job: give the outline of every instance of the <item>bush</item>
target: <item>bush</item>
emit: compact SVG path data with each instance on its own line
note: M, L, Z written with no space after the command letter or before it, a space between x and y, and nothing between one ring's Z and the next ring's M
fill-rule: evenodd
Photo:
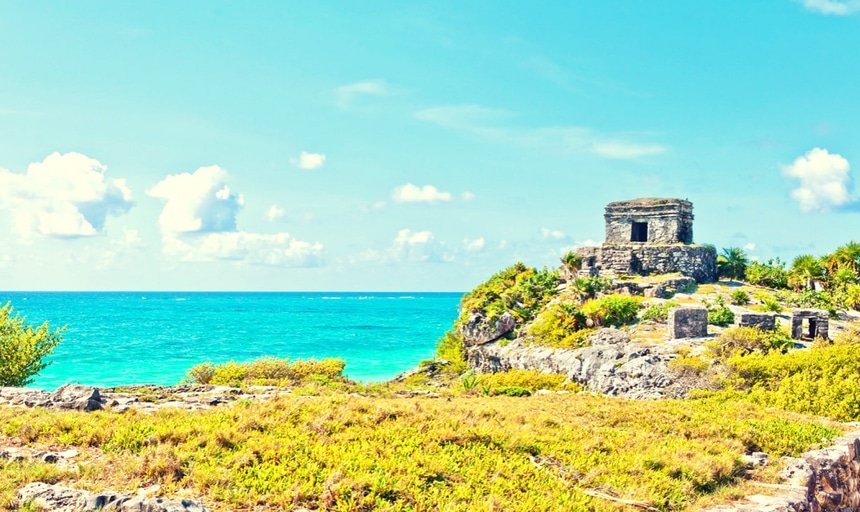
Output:
M561 259L564 266L572 272L576 272L582 268L582 258L574 251L568 251Z
M680 377L697 377L703 374L711 364L704 359L700 357L687 354L682 354L669 361L667 367Z
M567 303L558 303L550 306L541 311L529 326L527 332L532 342L542 345L560 348L576 348L584 346L587 340L577 333L586 328L586 316L579 310L575 304Z
M726 326L732 324L734 321L734 313L726 306L723 298L719 297L716 302L717 303L709 306L707 315L709 324L720 326Z
M295 385L311 380L319 381L338 380L344 380L342 373L345 367L345 363L342 359L298 360L291 363L286 359L266 357L249 362L241 363L232 361L218 365L207 362L193 367L189 370L183 380L190 383L236 386L249 385Z
M674 302L665 302L667 303L652 304L645 309L640 316L642 320L665 323L668 318L668 311L672 308L678 306L678 304Z
M6 303L0 310L0 386L24 386L32 383L33 377L50 364L45 358L60 344L64 328L51 330L46 321L37 327L26 324L26 319L15 312L10 303Z
M520 262L495 274L463 297L460 307L461 314L457 321L458 326L466 321L473 311L483 311L490 322L501 316L504 312L511 312L520 323L525 323L531 320L536 312L557 294L557 286L561 283L558 274L555 270L529 268Z
M763 263L754 261L749 263L745 272L746 281L753 285L779 289L783 289L788 287L788 273L785 269L785 263L777 259L770 259L767 263Z
M719 359L726 359L734 355L743 355L755 352L764 353L774 350L781 352L787 351L794 343L789 334L781 330L771 331L764 331L755 327L736 326L725 330L716 341L709 345Z
M641 307L642 297L619 295L607 295L597 299L593 299L589 300L583 304L581 311L589 317L595 325L618 327L632 323L636 320L638 311Z
M455 373L460 373L466 370L467 366L466 358L466 354L463 337L453 330L450 330L442 336L437 344L437 354L439 358L451 362L451 371Z
M860 421L860 374L857 370L860 365L860 346L852 343L817 346L808 350L798 350L783 354L777 351L732 356L727 362L733 373L728 382L729 390L742 391L746 397L754 402L787 410L825 416L841 421Z
M504 387L498 388L491 393L497 395L502 395L514 397L521 397L530 396L532 393L527 389L521 387L513 386Z
M742 306L749 304L750 300L749 294L745 291L739 289L732 292L730 296L730 300L733 305L737 305Z
M578 391L580 386L569 381L565 375L553 373L546 373L530 370L508 370L510 371L487 374L480 375L480 384L484 388L491 394L500 389L505 388L521 388L533 392L541 389L554 390L563 390Z
M596 297L597 294L608 290L612 283L610 279L603 277L595 276L597 277L580 277L573 280L573 288L578 291L581 299L584 300Z

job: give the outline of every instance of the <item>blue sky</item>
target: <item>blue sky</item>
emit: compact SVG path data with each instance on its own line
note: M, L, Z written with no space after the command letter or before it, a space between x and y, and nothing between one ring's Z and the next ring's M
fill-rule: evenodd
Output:
M365 290L465 290L514 260L553 267L566 249L603 240L602 207L609 201L642 196L675 196L694 201L696 242L745 247L756 258L825 252L860 235L860 201L853 177L860 158L860 1L778 0L763 2L229 2L0 2L0 244L0 289Z

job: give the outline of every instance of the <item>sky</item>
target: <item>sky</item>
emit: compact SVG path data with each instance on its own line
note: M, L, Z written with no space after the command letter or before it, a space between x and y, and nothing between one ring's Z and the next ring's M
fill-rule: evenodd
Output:
M694 203L696 243L742 247L755 259L825 253L860 235L860 194L854 177L860 164L860 0L515 2L511 1L355 2L56 2L0 0L0 247L0 290L352 290L465 291L514 261L553 268L568 249L603 241L603 207L610 201L652 196L688 198Z

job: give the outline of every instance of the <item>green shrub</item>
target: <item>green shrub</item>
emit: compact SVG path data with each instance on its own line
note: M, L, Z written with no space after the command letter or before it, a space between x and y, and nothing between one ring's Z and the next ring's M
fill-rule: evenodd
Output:
M460 373L466 370L467 366L466 357L466 352L463 339L461 335L453 330L449 330L440 338L437 344L437 354L439 358L449 361L451 364L450 370L454 373Z
M596 297L596 295L605 291L608 290L612 283L611 279L603 277L596 276L594 277L578 277L573 282L573 288L578 291L581 299L584 300Z
M460 379L462 385L465 391L470 391L476 388L480 380L478 376L475 372L470 370L463 374Z
M844 344L822 345L806 350L796 350L784 354L778 351L771 351L767 353L736 354L727 360L733 374L728 382L728 390L742 391L749 400L769 406L799 412L825 416L841 421L860 421L860 384L860 346L852 343Z
M664 323L668 320L668 312L671 308L679 306L674 302L666 302L662 303L652 304L645 309L639 317L643 320Z
M237 386L250 385L295 385L311 380L317 381L344 380L342 373L345 367L345 363L342 359L302 360L297 360L291 363L286 359L266 357L249 362L240 363L232 361L218 365L207 362L191 368L183 380L190 383Z
M569 381L565 375L554 373L547 373L530 370L513 370L489 374L481 374L480 379L481 385L492 391L500 388L511 387L523 388L533 392L541 389L577 391L582 388L578 385Z
M64 328L51 330L46 321L37 327L26 324L26 319L19 314L15 313L11 303L6 303L0 310L0 386L24 386L33 382L33 377L50 364L45 358L60 344Z
M722 297L719 297L716 304L709 306L707 315L709 324L720 326L726 326L732 324L734 321L734 313L726 306Z
M733 305L743 306L750 303L750 295L745 291L740 289L732 292L730 296L730 300Z
M475 311L484 311L488 321L493 321L506 312L511 312L520 323L525 323L531 320L536 312L557 294L557 288L560 282L557 271L545 269L539 270L527 267L520 262L495 274L463 297L460 307L461 314L457 321L458 326L467 320L470 314Z
M586 327L586 317L574 303L558 303L550 306L541 311L529 326L527 332L530 337L528 341L541 345L562 348L576 348L584 346L586 340L577 333Z
M670 360L667 367L680 377L696 377L702 375L710 365L709 361L697 356L687 354L679 355L674 359Z
M761 309L766 312L782 313L783 307L777 299L773 295L767 294L757 294L756 297L761 303Z
M569 251L562 256L561 260L565 267L569 269L570 271L575 272L582 268L582 260L581 256L574 251Z
M530 396L532 393L527 389L521 387L513 386L509 386L507 387L501 387L496 389L491 393L497 395L502 395L514 397L521 397Z
M788 284L788 273L785 269L785 263L777 259L770 259L767 263L755 262L757 261L750 262L746 269L745 274L746 281L753 285L779 289L787 288Z
M756 327L737 326L727 329L713 342L708 345L719 359L726 359L735 355L742 355L756 352L765 353L772 351L784 352L795 344L789 334L782 330L764 331Z
M591 319L595 325L618 327L632 323L636 320L638 311L641 307L642 298L637 296L617 295L607 295L597 299L590 299L582 305L581 311Z

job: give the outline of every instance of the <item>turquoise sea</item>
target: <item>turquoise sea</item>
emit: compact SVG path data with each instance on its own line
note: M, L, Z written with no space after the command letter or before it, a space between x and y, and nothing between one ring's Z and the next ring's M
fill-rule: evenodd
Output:
M362 293L106 292L0 292L0 302L11 300L16 310L26 316L30 323L50 322L52 326L67 325L63 342L51 356L52 364L38 376L33 386L51 389L70 382L104 386L139 384L176 385L191 366L203 362L245 361L264 356L295 358L341 357L347 361L346 372L349 377L362 381L376 381L388 379L434 354L436 341L451 325L457 314L461 293Z

